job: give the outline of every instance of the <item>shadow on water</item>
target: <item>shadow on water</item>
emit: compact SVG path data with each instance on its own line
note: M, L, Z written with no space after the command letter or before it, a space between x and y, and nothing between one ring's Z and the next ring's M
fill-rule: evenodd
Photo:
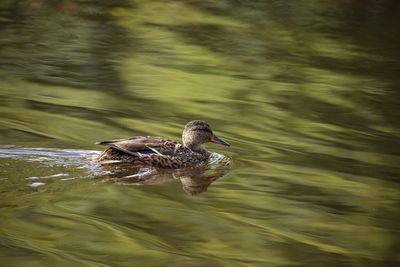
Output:
M209 164L191 167L175 170L148 168L134 168L122 165L116 169L115 166L107 166L111 171L111 173L102 177L102 182L110 182L121 185L154 185L172 181L176 179L181 182L183 191L189 195L195 196L206 191L211 184L217 180L225 176L228 172L227 164L230 163L222 155L214 153L211 157ZM104 165L103 167L107 169Z

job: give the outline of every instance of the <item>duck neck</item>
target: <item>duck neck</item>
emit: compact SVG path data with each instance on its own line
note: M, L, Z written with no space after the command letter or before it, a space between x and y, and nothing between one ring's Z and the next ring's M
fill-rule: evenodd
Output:
M184 143L184 147L185 146L194 152L203 154L207 153L207 149L206 151L204 144L187 143Z

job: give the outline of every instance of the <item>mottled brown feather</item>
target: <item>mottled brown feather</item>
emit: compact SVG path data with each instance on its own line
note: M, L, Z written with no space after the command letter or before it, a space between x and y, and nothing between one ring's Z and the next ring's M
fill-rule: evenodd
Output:
M96 144L111 146L115 147L116 149L121 148L132 152L136 152L149 149L149 148L153 148L158 150L160 149L166 152L173 150L175 146L178 142L177 141L160 137L143 136L130 137L132 138L114 140L108 141L103 141Z

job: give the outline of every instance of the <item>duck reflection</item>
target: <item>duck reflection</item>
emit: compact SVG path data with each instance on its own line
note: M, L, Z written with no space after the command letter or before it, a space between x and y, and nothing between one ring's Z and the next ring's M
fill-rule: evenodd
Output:
M127 166L126 164L117 166L106 165L102 167L106 171L106 175L102 175L102 182L108 182L123 185L151 185L160 184L173 181L178 179L181 182L183 191L187 194L193 196L205 192L210 185L217 180L225 176L229 170L229 162L225 162L224 164L212 165L199 165L175 170L137 167Z

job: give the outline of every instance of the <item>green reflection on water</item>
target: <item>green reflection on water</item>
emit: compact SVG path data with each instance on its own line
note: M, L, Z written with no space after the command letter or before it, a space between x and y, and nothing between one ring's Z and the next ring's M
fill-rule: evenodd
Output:
M399 170L399 63L399 43L397 15L400 4L393 1L170 1L68 1L3 1L0 5L0 126L1 144L23 147L100 149L90 145L99 140L144 134L180 138L182 127L188 120L198 118L208 121L217 133L233 145L228 151L210 144L209 149L229 156L232 160L229 173L212 184L205 193L192 197L184 194L178 180L155 185L129 186L101 182L102 178L78 168L79 164L45 164L49 159L32 160L1 157L0 188L1 192L0 255L5 265L46 265L69 266L73 263L86 266L204 266L281 266L294 265L317 266L383 266L398 263ZM30 176L46 184L36 188L28 187ZM67 173L70 180L42 177Z

